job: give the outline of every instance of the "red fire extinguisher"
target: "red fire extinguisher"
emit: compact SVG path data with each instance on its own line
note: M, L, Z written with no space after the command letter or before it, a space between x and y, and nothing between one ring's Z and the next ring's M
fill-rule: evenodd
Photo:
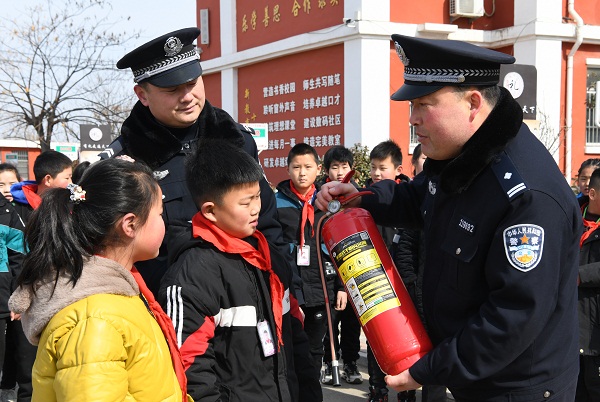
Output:
M342 209L343 204L365 193L356 193L344 200L334 200L330 202L328 215L332 215L323 226L321 236L339 276L344 284L348 295L349 302L357 315L369 344L380 367L385 374L396 375L407 369L428 352L432 346L416 309L400 277L377 227L369 212L360 208Z

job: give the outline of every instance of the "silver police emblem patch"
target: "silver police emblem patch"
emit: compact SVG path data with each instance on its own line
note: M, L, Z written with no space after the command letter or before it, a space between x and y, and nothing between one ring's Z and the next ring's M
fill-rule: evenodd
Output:
M542 257L544 236L544 229L538 225L528 224L518 224L510 227L504 230L503 235L504 247L509 263L515 268L521 271L526 272L535 268L539 263Z
M430 181L429 182L428 189L431 195L435 195L436 193L436 184Z
M165 52L165 55L169 57L173 56L177 54L182 50L183 46L183 45L179 38L175 37L169 37L166 41L164 46L163 48Z
M404 66L408 66L410 61L409 59L406 55L402 47L396 42L394 42L396 51L397 54Z

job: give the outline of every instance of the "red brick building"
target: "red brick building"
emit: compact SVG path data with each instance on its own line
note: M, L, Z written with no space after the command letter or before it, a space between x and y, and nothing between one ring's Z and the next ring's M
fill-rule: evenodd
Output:
M382 140L393 138L402 147L405 157L405 170L409 169L409 155L416 144L408 123L410 103L390 101L389 97L403 83L403 68L389 39L392 33L429 38L462 40L512 54L517 58L517 66L504 72L501 84L514 90L528 123L554 155L560 168L567 178L574 178L581 161L591 157L600 157L600 129L593 125L595 82L600 80L600 0L423 0L416 2L385 0L257 0L253 1L197 0L197 21L203 35L198 39L208 100L228 111L241 122L269 124L269 150L261 151L260 160L270 181L277 182L287 176L284 170L288 151L295 143L309 142L322 156L331 145L342 144L349 147L356 143L372 147Z

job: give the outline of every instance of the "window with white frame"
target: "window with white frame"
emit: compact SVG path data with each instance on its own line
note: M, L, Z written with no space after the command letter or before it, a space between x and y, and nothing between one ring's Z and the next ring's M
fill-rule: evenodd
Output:
M592 67L588 66L587 73L587 78L586 109L586 144L600 145L600 127L596 126L594 122L595 118L595 113L600 113L600 111L595 110L595 97L599 95L596 92L596 82L600 80L600 67Z

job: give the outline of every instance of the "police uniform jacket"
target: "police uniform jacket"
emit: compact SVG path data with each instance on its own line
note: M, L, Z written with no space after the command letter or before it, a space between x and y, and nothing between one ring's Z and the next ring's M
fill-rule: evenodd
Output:
M284 345L273 356L264 357L257 331L258 321L264 320L268 322L274 343L278 343L275 323L271 303L268 272L262 271L248 263L239 255L222 252L210 243L200 238L195 238L171 248L178 256L163 278L157 299L174 323L188 380L188 393L196 401L245 401L288 402L293 400L288 382L288 357L293 349L291 345ZM290 333L290 307L289 278L279 276L286 290L283 302L284 319L282 323L284 342ZM273 270L276 274L285 262L280 254L271 252Z
M579 263L579 273L580 283L578 288L579 304L579 324L580 328L579 347L579 354L589 356L600 356L600 228L596 228L589 236L584 242L581 247Z
M258 154L256 144L249 129L234 121L228 113L221 109L214 107L207 101L196 123L178 136L174 134L177 130L170 129L158 123L148 108L138 101L123 124L120 137L99 155L104 159L120 155L127 155L137 160L145 162L153 169L163 193L163 218L168 229L158 258L148 262L143 262L136 265L150 289L156 294L160 280L168 265L168 253L167 244L170 237L180 237L191 238L191 218L197 212L197 208L187 188L184 167L184 158L193 148L200 138L222 138L240 146L257 160ZM281 228L276 217L277 212L273 192L264 178L260 183L262 204L258 227L268 240L282 247Z
M458 401L544 401L576 381L578 372L577 278L581 214L572 192L550 154L522 122L521 108L505 89L501 88L502 96L485 122L464 146L459 156L449 161L426 160L424 171L411 182L391 185L385 181L370 187L376 194L362 198L362 203L380 223L424 229L426 254L423 287L424 312L434 349L410 368L411 375L420 384L442 384L448 386Z

